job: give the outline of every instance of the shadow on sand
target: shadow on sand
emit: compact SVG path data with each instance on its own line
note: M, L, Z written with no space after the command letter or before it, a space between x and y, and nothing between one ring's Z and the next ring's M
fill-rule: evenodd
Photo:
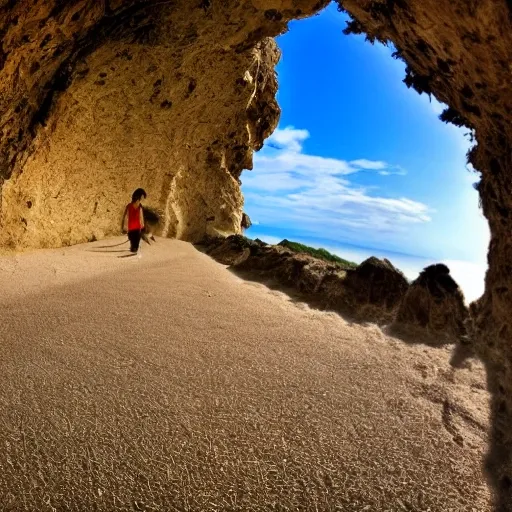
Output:
M118 247L122 246L129 243L129 240L124 240L123 242L115 244L109 245L104 245L96 247L96 249L106 249Z
M306 304L311 308L319 311L335 313L350 325L378 325L386 335L399 339L408 344L422 344L434 347L441 347L454 344L455 340L428 333L423 329L412 326L399 325L391 323L384 323L375 317L375 308L366 308L362 305L360 310L355 313L348 308L330 302L326 299L314 294L301 292L295 288L284 285L277 280L261 274L257 271L243 270L229 265L228 270L238 277L244 280L261 284L271 290L283 293L288 296L292 303L301 304Z
M122 250L88 250L85 252L98 253L107 253L105 254L112 253L112 254L119 253L124 253L129 252L129 248Z
M512 512L512 482L506 471L512 460L512 422L504 408L503 390L496 385L492 377L493 369L484 361L477 354L470 339L458 340L450 339L431 334L420 328L394 324L383 325L379 325L385 334L398 339L409 345L423 344L436 349L452 345L450 364L453 369L462 369L466 361L472 359L479 359L485 366L487 378L487 388L490 398L489 440L487 454L482 465L482 473L490 488L493 498L492 512ZM354 315L337 307L333 307L326 302L310 294L303 293L294 288L283 285L274 279L259 274L255 271L241 270L231 266L227 269L238 277L244 280L261 284L272 290L286 294L293 303L304 303L316 310L336 313L350 325L368 325L376 322L365 320L363 315ZM510 436L503 436L508 429ZM206 253L200 248L196 248L201 252Z

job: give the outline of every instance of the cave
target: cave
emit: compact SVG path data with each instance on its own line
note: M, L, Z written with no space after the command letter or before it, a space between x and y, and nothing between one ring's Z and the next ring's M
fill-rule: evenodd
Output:
M252 156L277 126L280 110L275 98L277 84L274 69L280 55L273 38L285 30L289 20L311 16L327 5L330 0L106 0L98 1L78 0L0 0L0 245L14 249L56 247L117 235L123 206L132 190L143 184L153 205L164 212L162 235L196 242L208 234L228 234L241 232L243 198L239 188L241 171L252 168ZM471 305L471 336L475 349L487 367L488 387L492 397L492 430L485 470L495 495L495 510L512 510L512 328L510 324L512 264L512 184L508 174L512 165L512 133L507 119L512 107L511 79L512 5L509 0L424 0L336 0L351 17L346 33L364 33L369 40L391 41L407 65L405 83L418 92L431 94L448 106L441 119L474 130L477 143L467 158L482 177L478 187L484 212L491 230L485 295Z

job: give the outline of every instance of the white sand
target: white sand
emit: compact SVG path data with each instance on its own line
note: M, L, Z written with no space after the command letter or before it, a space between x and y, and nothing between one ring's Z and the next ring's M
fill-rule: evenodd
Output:
M98 249L124 241L120 238L81 246L0 257L1 312L0 335L0 501L2 510L203 510L490 511L489 493L480 468L486 449L488 398L482 366L472 359L456 371L449 366L450 350L408 345L383 334L377 327L350 325L336 314L314 311L258 284L245 282L186 243L161 239L151 247L143 246L143 259L118 257L126 246Z

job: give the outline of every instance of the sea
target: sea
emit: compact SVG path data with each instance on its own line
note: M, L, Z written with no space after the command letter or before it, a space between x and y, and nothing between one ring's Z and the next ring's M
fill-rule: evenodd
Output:
M317 248L321 247L332 253L352 262L359 263L372 256L382 259L386 258L397 268L402 271L409 281L413 281L425 267L437 263L443 263L448 266L451 275L462 290L467 304L479 298L484 292L485 275L487 270L487 265L483 262L443 259L434 259L388 251L327 240L316 240L309 237L302 237L293 235L290 240ZM253 226L244 233L248 237L253 239L257 238L271 244L277 244L285 237L274 233L270 234L258 226Z

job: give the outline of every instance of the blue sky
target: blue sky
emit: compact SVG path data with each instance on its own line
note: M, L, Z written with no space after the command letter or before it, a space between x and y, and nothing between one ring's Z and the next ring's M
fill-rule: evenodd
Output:
M444 124L437 118L443 107L434 99L407 89L403 82L405 64L391 58L392 48L366 43L363 36L344 36L342 32L347 18L332 5L316 17L291 23L289 32L277 39L283 55L277 70L280 84L278 99L282 112L279 128L255 157L254 170L245 172L242 177L247 212L257 224L249 234L314 241L316 245L341 248L347 245L406 254L438 261L470 262L484 267L489 234L486 222L478 206L478 197L471 184L478 181L478 174L468 171L465 156L471 142L463 135L468 131Z

